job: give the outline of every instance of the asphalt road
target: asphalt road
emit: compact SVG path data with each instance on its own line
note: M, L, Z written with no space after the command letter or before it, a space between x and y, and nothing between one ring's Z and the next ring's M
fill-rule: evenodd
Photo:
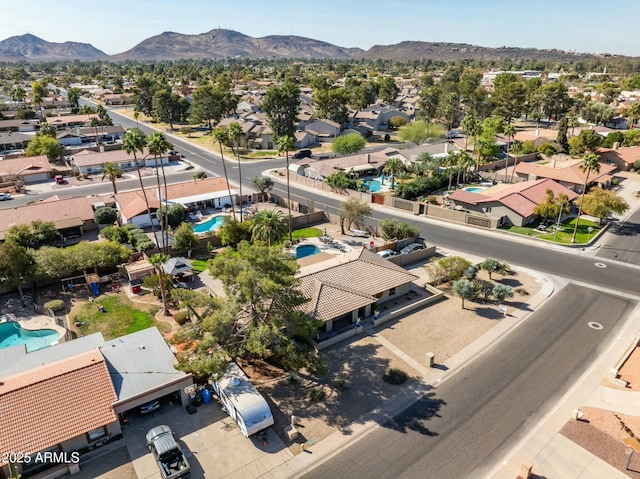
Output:
M480 358L461 370L396 417L304 476L309 479L366 477L370 478L396 478L459 479L465 477L479 478L499 461L507 443L512 444L526 434L528 428L536 423L552 403L560 398L597 357L635 305L633 301L570 284L502 341L490 347ZM599 331L588 326L591 321L600 323L604 327Z
M598 251L597 256L604 259L612 259L630 264L640 265L640 210L638 210L624 223L615 223L611 225L608 236L607 243Z

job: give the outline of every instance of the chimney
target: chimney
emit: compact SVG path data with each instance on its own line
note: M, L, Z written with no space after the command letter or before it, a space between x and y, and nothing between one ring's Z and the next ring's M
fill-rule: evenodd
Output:
M614 142L613 145L613 150L618 150L618 149L620 146L620 142Z

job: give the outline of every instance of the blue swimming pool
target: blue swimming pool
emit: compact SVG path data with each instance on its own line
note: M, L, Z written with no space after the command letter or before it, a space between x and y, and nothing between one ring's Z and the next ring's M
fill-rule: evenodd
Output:
M464 190L468 192L478 193L481 192L487 188L484 187L465 187Z
M198 224L193 227L193 231L196 233L203 233L216 230L223 224L225 216L216 216L202 223Z
M8 321L10 322L0 323L0 349L25 344L28 352L38 350L49 346L60 340L60 334L56 331L52 329L27 330L21 327L19 323L14 321Z
M317 246L309 244L307 245L301 245L296 248L296 258L300 259L309 256L320 253L320 249Z
M381 187L381 183L380 180L376 179L366 179L364 180L363 181L363 186L366 187L368 192L375 192L380 191Z

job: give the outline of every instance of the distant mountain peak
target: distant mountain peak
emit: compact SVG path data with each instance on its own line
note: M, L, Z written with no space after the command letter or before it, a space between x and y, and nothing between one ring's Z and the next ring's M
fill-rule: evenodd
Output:
M95 60L104 58L108 55L89 44L68 41L63 43L56 43L48 42L30 33L27 33L23 35L10 37L0 42L0 57L6 61L59 61L82 60Z

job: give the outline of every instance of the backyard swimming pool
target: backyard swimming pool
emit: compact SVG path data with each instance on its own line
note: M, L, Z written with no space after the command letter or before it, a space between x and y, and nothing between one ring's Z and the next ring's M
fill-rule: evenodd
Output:
M380 191L381 187L381 183L379 179L367 179L363 180L363 186L366 187L368 192L376 192Z
M225 216L216 216L202 223L198 224L193 227L193 231L196 233L203 233L215 230L222 226Z
M301 245L296 248L296 258L298 259L320 253L320 248L314 245L308 244L306 245Z
M44 348L58 342L60 338L60 334L56 331L51 329L27 330L21 327L19 323L14 321L10 321L0 324L0 349L25 344L28 353L30 352Z
M487 188L484 187L465 187L464 190L468 192L477 193L481 192Z

